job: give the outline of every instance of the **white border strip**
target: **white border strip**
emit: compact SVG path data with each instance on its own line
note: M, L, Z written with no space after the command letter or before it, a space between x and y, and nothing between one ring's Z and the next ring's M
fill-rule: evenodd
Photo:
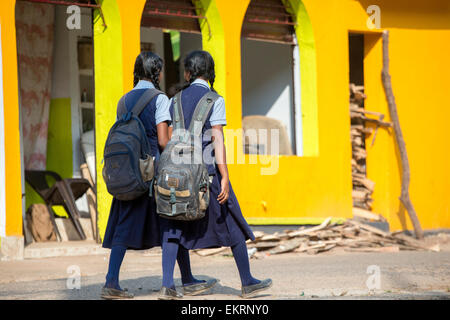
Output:
M301 103L301 89L300 56L299 47L297 42L297 38L295 35L294 38L295 44L293 48L293 80L294 100L294 104L295 108L294 112L295 122L295 128L296 154L298 156L303 156L303 128L302 123L303 123Z
M4 115L3 88L3 70L2 57L1 34L1 23L0 26L0 236L5 238L6 234L6 206L5 177L6 173L5 169L5 138Z

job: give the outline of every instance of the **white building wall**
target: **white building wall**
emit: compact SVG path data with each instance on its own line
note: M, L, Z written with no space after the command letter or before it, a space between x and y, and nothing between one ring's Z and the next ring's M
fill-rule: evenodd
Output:
M242 81L242 112L243 116L254 115L263 115L280 120L285 126L294 151L295 149L293 143L295 134L294 121L293 84L293 47L289 45L242 39L241 45Z
M66 22L68 17L66 6L55 6L54 51L52 75L52 86L51 99L61 99L70 98L70 104L71 123L73 176L76 177L81 177L80 166L85 160L82 153L80 140L81 134L80 81L78 61L78 38L83 37L92 38L92 14L91 9L85 8L81 8L81 29L68 30ZM88 208L85 195L76 202L77 206L80 211L87 212Z
M71 128L73 152L73 173L74 177L81 177L80 166L84 159L81 150L80 140L81 136L81 123L80 92L78 61L78 50L77 46L79 37L92 37L92 26L91 9L86 8L82 8L81 13L81 29L68 30L66 23L69 16L66 11L68 7L62 6L55 6L54 53L52 75L52 86L51 99L71 98L71 118L72 128Z
M151 28L147 27L141 27L141 42L144 43L152 43L154 46L154 53L158 54L163 60L164 58L164 38L162 29ZM166 91L165 85L165 81L161 81L160 86L162 91Z
M182 32L180 34L180 78L183 83L183 65L184 59L188 53L194 50L202 50L202 38L201 34L198 34ZM154 44L154 52L164 59L164 34L162 29L153 28L145 27L141 27L141 42ZM166 90L164 80L161 84L161 88L164 92Z
M184 60L189 53L195 50L202 50L202 35L200 34L189 33L181 32L180 35L180 78L181 82L184 82Z

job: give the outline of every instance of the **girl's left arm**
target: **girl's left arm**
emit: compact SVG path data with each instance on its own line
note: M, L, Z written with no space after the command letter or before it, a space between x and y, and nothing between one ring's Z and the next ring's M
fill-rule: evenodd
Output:
M164 149L170 139L169 130L169 125L171 121L170 108L171 100L169 100L167 96L163 94L160 94L156 102L156 111L155 116L156 122L158 143L162 150Z
M216 125L212 127L212 139L214 144L214 148L216 161L217 166L222 178L221 181L221 191L217 198L220 204L224 204L228 200L230 191L228 170L226 160L226 151L224 143L223 132L223 125Z
M163 149L165 148L169 140L168 125L167 121L166 121L159 123L157 126L157 132L158 142L159 146Z

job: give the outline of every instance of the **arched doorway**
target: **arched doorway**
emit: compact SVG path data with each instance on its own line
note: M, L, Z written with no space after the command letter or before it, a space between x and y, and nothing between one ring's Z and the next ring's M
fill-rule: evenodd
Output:
M49 171L56 174L62 179L87 178L95 189L96 173L95 167L94 134L95 129L94 114L94 67L93 44L93 10L101 7L93 0L57 1L43 0L17 0L15 6L15 21L17 44L20 131L22 171L23 216L26 245L33 240L26 224L25 212L33 204L48 202L41 197L43 186L29 182L36 179L35 173ZM60 241L85 239L94 240L98 239L97 224L97 214L94 201L85 194L79 198L76 194L74 206L53 205L48 207L51 215L55 215L54 227ZM54 179L46 176L49 186L53 185ZM71 222L63 217L70 217Z
M242 93L243 129L279 129L280 146L279 153L286 155L301 154L301 121L297 121L296 113L300 113L300 77L299 58L295 30L295 23L281 0L251 0L244 19L241 34ZM244 149L246 153L270 154L271 150L266 150L268 145L260 141L256 145L244 140Z
M147 0L143 12L141 23L141 50L152 51L161 56L165 60L164 71L164 78L161 84L161 88L171 97L174 93L177 87L184 83L183 74L183 59L190 51L202 49L202 37L199 20L205 18L199 1L181 0Z

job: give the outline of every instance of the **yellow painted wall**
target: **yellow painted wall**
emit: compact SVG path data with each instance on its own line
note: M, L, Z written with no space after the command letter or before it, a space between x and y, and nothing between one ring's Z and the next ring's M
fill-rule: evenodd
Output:
M3 77L4 112L5 134L5 164L6 170L5 174L6 194L6 236L13 236L22 235L22 197L21 178L20 139L19 122L18 89L17 58L15 22L15 0L0 1L0 19L2 39Z
M447 91L450 86L450 62L448 57L450 50L450 2L435 0L428 1L393 1L354 1L353 7L362 14L364 8L371 4L379 5L381 10L381 27L390 30L390 63L393 89L396 100L402 131L406 144L411 172L410 195L423 229L450 227L450 207L447 200L447 192L450 188L450 175L449 166L450 160L449 141L450 135L446 129L446 123L450 116L450 96ZM408 215L398 199L401 186L401 164L392 131L379 130L373 147L368 148L368 177L376 182L374 197L374 211L381 213L388 219L393 230L412 229ZM365 79L368 98L366 105L368 109L385 113L389 122L389 114L381 82L381 38L375 34L367 36L365 66L366 72ZM361 18L358 25L352 27L363 29L365 22ZM372 135L367 140L371 143Z
M302 60L303 66L309 73L316 74L317 97L310 96L317 113L317 118L305 124L318 127L318 139L311 135L304 135L305 145L318 143L316 152L311 152L312 156L298 157L294 156L260 157L262 161L268 160L279 161L279 172L275 175L261 175L261 169L268 166L261 163L245 165L230 164L230 177L245 216L252 223L315 223L328 216L351 218L351 148L349 138L350 121L348 111L348 65L347 32L342 18L336 15L337 2L332 2L330 7L316 1L303 1L312 25L315 49L314 59ZM228 129L241 128L242 107L241 100L240 35L242 23L249 1L233 1L233 5L228 1L217 0L225 31L227 76L227 92L226 96ZM231 137L228 137L229 162L232 161L230 153L242 155L242 143L240 139L235 150L231 150ZM297 8L301 6L300 1L291 1ZM251 160L246 155L246 164ZM301 31L297 37L303 37Z
M445 193L449 188L449 169L448 135L444 122L449 116L450 99L447 92L450 85L448 56L450 41L450 4L444 0L422 1L371 1L303 0L303 4L311 21L316 52L316 66L303 66L312 70L317 67L318 157L279 157L280 172L273 176L260 176L261 165L230 165L231 178L245 215L250 222L268 223L277 222L283 223L309 221L330 215L337 217L351 217L351 188L348 98L348 31L367 32L365 66L368 109L384 112L389 117L381 82L381 48L380 35L367 27L367 6L374 4L379 5L381 10L381 27L391 31L391 71L403 132L406 139L411 168L411 196L423 228L450 227L450 215ZM376 182L374 210L387 217L393 230L412 227L398 199L401 179L399 161L393 135L387 131L379 130L375 145L368 150L368 176ZM239 45L239 27L249 1L235 2L216 0L225 30L227 78L227 115L230 128L241 128L241 107ZM305 144L312 137L304 134ZM238 145L234 153L243 148Z
M136 0L132 1L124 0L117 0L117 3L120 14L120 18L121 28L125 33L122 39L123 74L123 89L124 93L130 91L133 86L133 73L135 60L140 51L140 34L141 18L146 0Z
M96 150L97 194L98 226L101 239L105 232L109 214L112 197L107 191L105 183L102 177L102 165L104 147L109 130L116 120L116 115L117 103L121 97L124 90L123 61L122 39L128 35L122 35L123 30L121 24L120 13L118 3L114 0L102 0L102 9L105 19L107 27L103 26L103 20L100 19L98 10L95 11L94 24L94 55L95 77L95 132Z

